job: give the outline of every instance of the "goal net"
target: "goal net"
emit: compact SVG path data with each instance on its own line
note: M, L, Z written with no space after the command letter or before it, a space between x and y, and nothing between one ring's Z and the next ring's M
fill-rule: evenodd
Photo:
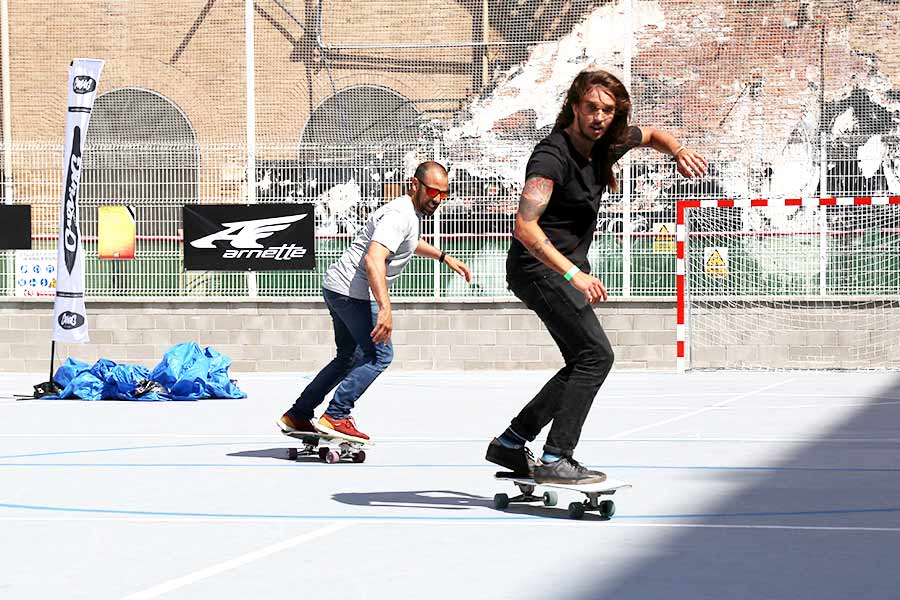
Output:
M900 197L880 198L831 198L733 201L729 200L680 201L677 207L677 353L679 369L900 369Z

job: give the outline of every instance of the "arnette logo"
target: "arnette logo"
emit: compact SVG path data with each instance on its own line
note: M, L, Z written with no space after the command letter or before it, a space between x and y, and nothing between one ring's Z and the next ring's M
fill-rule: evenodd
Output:
M266 247L259 243L259 239L270 237L275 233L288 228L293 223L308 216L304 214L256 220L221 223L225 229L218 232L190 242L191 247L202 249L214 249L218 247L212 242L219 241L227 241L233 249L225 250L221 256L225 259L254 258L281 260L289 260L303 257L307 252L306 248L294 244Z
M79 234L77 216L77 196L82 166L81 149L81 134L80 127L76 126L73 132L71 158L68 165L65 187L63 223L64 257L67 270L71 274L74 267L78 248Z
M78 94L86 94L92 92L96 89L96 80L89 76L85 75L79 75L74 78L73 85L73 91Z
M68 330L75 329L82 326L85 322L85 318L83 315L69 311L64 311L59 315L58 320L59 325L64 329Z

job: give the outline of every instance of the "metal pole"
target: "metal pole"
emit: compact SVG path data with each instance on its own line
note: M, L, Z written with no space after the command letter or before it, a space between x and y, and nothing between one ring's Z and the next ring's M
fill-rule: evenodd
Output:
M52 384L54 380L53 377L54 364L55 350L55 340L51 340L51 350L50 365L48 382Z
M819 194L820 198L828 197L828 190L827 171L828 157L827 146L828 138L825 126L825 98L824 94L825 84L824 54L825 48L825 24L824 19L820 29L820 88L819 92L820 110L819 120L820 146L820 177ZM819 212L820 238L819 292L823 297L827 293L827 266L828 262L827 247L828 243L827 236L828 225L827 216L827 207L820 204L818 208Z
M828 228L827 207L820 204L818 208L819 212L820 235L819 254L820 261L819 268L819 294L825 297L827 290L827 276L828 254L827 246L828 246L827 234Z
M254 0L245 0L245 18L246 96L247 172L247 204L255 204L257 200L256 167L256 131L255 108L255 52L254 29ZM248 293L250 297L258 297L258 291L256 274L253 270L247 273Z
M2 45L2 57L0 61L2 65L2 87L3 91L2 106L3 116L2 120L3 136L3 167L5 204L13 204L12 163L11 159L12 141L10 55L9 21L8 0L0 0L0 45Z
M631 297L632 225L631 202L631 158L627 154L622 161L621 181L623 217L622 274L622 297ZM632 45L633 41L632 22L632 11L631 0L624 0L623 5L625 16L625 24L626 30L624 38L623 59L623 74L625 87L630 90L632 77Z
M441 295L441 263L438 261L434 261L433 282L433 297L438 299ZM434 233L433 244L436 248L441 249L441 218L442 208L439 207L434 216ZM436 139L433 146L433 161L441 162L441 152L440 141Z
M13 204L14 194L12 167L12 118L11 97L10 54L9 19L8 0L0 0L0 54L0 63L2 63L2 106L2 124L4 203L8 205ZM5 260L9 288L14 290L15 282L15 264L14 253L7 253Z
M486 89L489 83L489 60L487 44L488 43L489 21L489 0L482 0L482 7L481 32L481 42L483 45L481 51L482 72L481 73L481 90Z

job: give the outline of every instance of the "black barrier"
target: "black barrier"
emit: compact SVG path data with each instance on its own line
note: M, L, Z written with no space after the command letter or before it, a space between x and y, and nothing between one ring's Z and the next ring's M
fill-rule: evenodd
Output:
M0 205L0 249L31 249L31 205Z
M232 205L184 205L182 213L184 240L184 266L186 270L248 270L259 271L282 270L311 270L315 268L314 206L310 204L270 204Z

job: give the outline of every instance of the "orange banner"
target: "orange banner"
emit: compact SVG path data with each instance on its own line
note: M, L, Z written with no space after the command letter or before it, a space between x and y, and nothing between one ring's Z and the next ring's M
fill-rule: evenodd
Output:
M126 206L99 206L99 259L133 259L135 255L136 220L133 208Z

